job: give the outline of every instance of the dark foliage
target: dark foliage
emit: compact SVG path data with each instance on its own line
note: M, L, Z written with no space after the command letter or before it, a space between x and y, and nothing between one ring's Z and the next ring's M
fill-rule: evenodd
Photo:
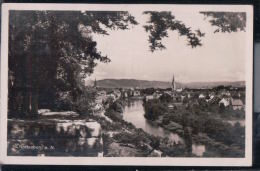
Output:
M203 12L199 12L207 17L210 17L209 23L210 22L212 26L216 26L217 28L214 32L214 33L219 32L230 32L245 31L246 25L246 13L244 12L220 12L206 11L208 12L202 11Z
M162 38L167 37L168 37L168 31L178 31L179 35L181 36L185 36L187 37L188 45L192 47L193 48L199 46L201 46L201 40L198 38L202 35L199 35L193 32L190 27L185 26L181 21L175 19L175 17L171 12L165 11L161 12L151 11L145 11L144 14L146 14L150 15L150 20L147 22L148 24L144 26L145 30L150 33L149 38L148 40L150 44L150 48L152 52L159 49L161 50L166 48L162 43Z
M145 118L146 118L150 120L154 120L158 119L159 116L163 115L167 111L167 107L164 105L166 104L160 103L160 101L156 99L153 100L148 100L148 101L144 103L145 115L144 114Z
M105 62L111 61L107 56L103 56L96 48L97 44L92 38L91 33L95 33L107 35L106 29L128 29L129 25L138 24L128 12L118 11L109 12L101 11L90 11L86 12L74 11L69 12L59 11L10 11L9 42L9 76L10 80L9 89L13 92L9 94L9 99L10 113L29 114L37 114L38 107L55 109L55 101L60 92L69 92L74 103L82 92L83 86L83 79L88 75L92 73L96 65L96 61Z

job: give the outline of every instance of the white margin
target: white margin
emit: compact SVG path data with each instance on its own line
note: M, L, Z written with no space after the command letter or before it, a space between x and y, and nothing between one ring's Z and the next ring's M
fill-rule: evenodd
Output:
M0 131L0 135L1 139L0 144L0 164L24 164L59 165L116 165L121 166L125 165L154 166L252 166L252 118L253 112L252 108L253 88L253 5L177 5L163 4L159 5L145 4L135 4L137 5L129 4L52 4L32 4L18 3L20 4L11 3L9 4L2 4L2 16L1 49L1 102ZM247 14L246 32L247 36L246 49L247 47L246 74L246 125L246 145L245 158L165 158L159 158L127 157L107 157L102 158L98 157L47 157L7 156L7 109L8 79L8 18L9 10L66 10L71 11L82 10L80 11L89 10L103 10L110 11L117 10L130 11L133 10L154 10L158 11L165 10L181 9L189 11L191 9L197 9L211 11L233 11L246 12Z

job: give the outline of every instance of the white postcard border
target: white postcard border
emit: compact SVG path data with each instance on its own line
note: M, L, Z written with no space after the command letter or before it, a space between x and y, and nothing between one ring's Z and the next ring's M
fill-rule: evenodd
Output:
M0 144L0 163L5 164L19 164L64 165L116 165L120 166L125 165L154 166L252 166L252 117L253 113L252 109L253 91L253 6L249 5L181 5L159 4L155 5L151 4L85 4L30 4L18 3L20 4L11 3L2 5L2 15L1 50L1 102L0 131L0 135L1 139ZM122 11L149 10L154 10L158 11L163 10L189 10L190 8L194 9L212 11L232 11L247 12L246 28L247 40L247 48L246 72L246 127L245 158L179 158L154 158L150 157L146 158L140 157L63 157L43 157L35 156L37 157L17 156L7 156L7 109L8 79L8 18L9 10L66 10L70 11L83 10L105 10L109 11L118 10Z

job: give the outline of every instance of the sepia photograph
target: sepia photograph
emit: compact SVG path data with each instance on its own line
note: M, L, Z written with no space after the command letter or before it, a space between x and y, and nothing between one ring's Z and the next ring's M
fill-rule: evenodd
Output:
M1 161L5 163L14 163L16 158L22 159L18 163L27 163L32 161L38 164L63 164L136 165L205 165L248 166L252 164L252 114L253 52L253 7L248 5L132 5L86 4L82 5L62 4L4 4L2 8L2 20L1 91Z

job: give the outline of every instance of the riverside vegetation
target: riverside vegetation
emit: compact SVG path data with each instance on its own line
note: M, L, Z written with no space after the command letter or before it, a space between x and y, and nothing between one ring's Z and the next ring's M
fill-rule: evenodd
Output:
M105 115L112 119L113 122L110 122L103 118L99 118L102 128L103 133L104 151L104 156L111 157L125 156L148 157L148 156L153 157L164 157L168 156L171 157L186 156L190 156L189 152L185 148L184 144L177 144L172 141L168 138L156 137L145 132L141 129L136 128L134 125L123 120L122 116L123 108L126 102L127 101L117 100L109 106L105 113Z
M180 106L171 108L167 107L174 102L168 101L162 98L144 101L145 117L149 120L170 131L177 133L184 138L187 149L191 149L192 141L206 145L206 151L204 154L205 157L220 157L224 156L229 157L243 157L244 153L243 151L245 147L245 129L238 123L232 126L232 125L225 121L230 109L224 109L227 111L221 111L215 110L218 108L216 104L211 104L211 106L204 106L207 104L202 101L197 105L191 103L192 100L185 103L187 104ZM240 111L236 116L243 117Z

